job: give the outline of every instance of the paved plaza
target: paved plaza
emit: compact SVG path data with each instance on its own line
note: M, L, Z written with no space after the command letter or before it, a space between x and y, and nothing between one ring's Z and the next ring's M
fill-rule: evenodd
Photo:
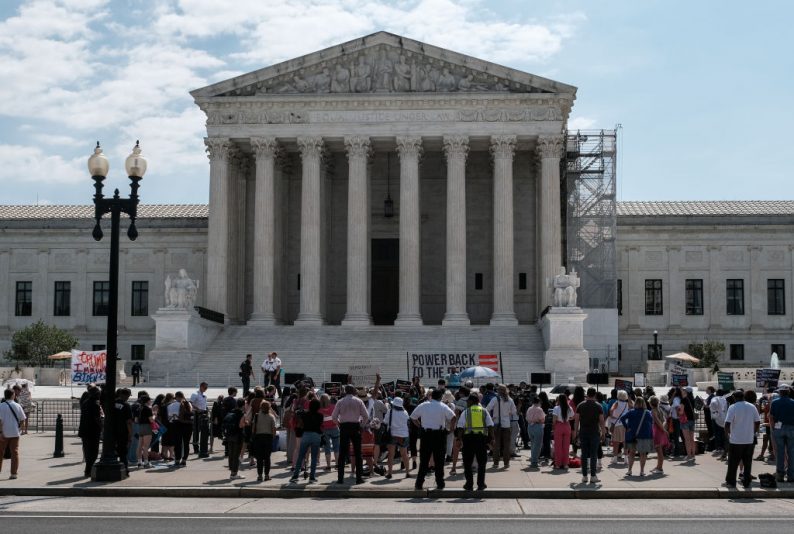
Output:
M750 489L730 490L722 487L726 465L710 454L699 455L694 465L679 461L665 461L665 475L626 477L625 464L610 468L608 456L604 460L604 469L599 473L600 483L596 485L581 484L581 470L554 470L548 465L535 470L529 468L528 451L521 451L521 457L512 462L509 470L488 468L486 477L487 491L474 494L463 490L464 477L460 467L456 476L447 477L446 489L437 492L431 475L423 491L414 491L415 478L405 479L402 471L395 471L391 481L377 475L356 486L351 475L344 487L332 483L336 478L336 471L325 472L323 456L318 473L318 484L309 484L303 480L296 484L289 484L290 475L283 452L273 454L274 464L269 482L257 483L255 468L243 467L240 472L246 479L231 481L223 454L217 452L207 459L198 459L192 454L186 468L175 470L162 466L145 469L132 469L129 479L115 483L95 483L83 477L82 453L79 439L70 433L65 436L65 457L53 459L54 433L40 433L23 437L21 448L22 460L19 480L7 480L8 463L0 477L0 495L47 495L70 496L92 495L121 496L152 496L168 494L185 496L226 497L254 496L287 497L313 496L383 498L428 496L437 497L588 498L620 497L625 498L701 498L794 497L794 484L780 484L777 489L760 488L756 480ZM774 465L755 461L753 467L753 473L774 473ZM649 460L647 470L655 465L655 460Z

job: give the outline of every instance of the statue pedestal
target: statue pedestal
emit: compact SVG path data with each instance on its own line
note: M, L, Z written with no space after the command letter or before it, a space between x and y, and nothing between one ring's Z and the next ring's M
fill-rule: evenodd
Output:
M553 379L554 383L584 383L586 375L589 369L589 355L583 346L583 325L587 315L578 307L552 307L548 313L543 317L541 326L546 350L544 356L546 372L554 373Z
M152 375L157 376L165 376L166 372L181 371L190 368L194 359L208 347L222 329L223 325L202 318L193 310L169 308L160 308L152 317L156 324L155 349L151 351L149 356Z

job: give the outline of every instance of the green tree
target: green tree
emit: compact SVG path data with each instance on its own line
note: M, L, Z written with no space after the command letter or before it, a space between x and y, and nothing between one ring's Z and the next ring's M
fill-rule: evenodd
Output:
M8 356L18 362L25 363L34 367L44 367L52 363L47 357L53 354L74 349L78 344L78 339L66 331L55 326L45 324L40 320L14 333L12 337L12 345Z
M720 357L725 350L725 346L722 342L711 340L707 340L702 343L690 343L688 348L689 354L700 359L700 363L695 367L710 368L712 373L717 373L720 369L719 365Z

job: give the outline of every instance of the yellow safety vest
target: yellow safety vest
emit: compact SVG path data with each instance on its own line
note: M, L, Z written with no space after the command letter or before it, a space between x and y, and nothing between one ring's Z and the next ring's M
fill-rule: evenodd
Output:
M465 434L487 434L487 428L485 422L485 418L484 409L479 405L473 405L466 409L466 415Z

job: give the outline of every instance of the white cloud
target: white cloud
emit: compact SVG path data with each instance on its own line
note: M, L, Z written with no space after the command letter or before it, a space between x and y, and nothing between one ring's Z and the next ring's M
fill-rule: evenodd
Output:
M574 117L568 120L568 128L570 131L592 129L597 123L597 119L589 117Z
M0 183L17 182L74 183L87 180L88 173L86 165L87 158L76 158L68 160L59 155L46 155L40 148L28 146L11 145L1 144L0 149Z
M78 147L85 147L85 141L69 136L39 132L33 134L32 138L36 141L44 145L77 148Z

